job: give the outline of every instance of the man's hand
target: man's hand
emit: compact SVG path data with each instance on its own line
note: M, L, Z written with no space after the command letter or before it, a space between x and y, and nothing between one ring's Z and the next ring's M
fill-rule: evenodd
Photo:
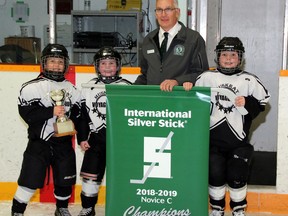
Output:
M189 82L184 82L183 85L183 89L184 87L185 91L190 91L192 89L193 85L193 83Z
M168 79L170 80L165 80L160 84L160 88L162 91L166 91L171 92L174 86L178 86L178 82L176 80Z

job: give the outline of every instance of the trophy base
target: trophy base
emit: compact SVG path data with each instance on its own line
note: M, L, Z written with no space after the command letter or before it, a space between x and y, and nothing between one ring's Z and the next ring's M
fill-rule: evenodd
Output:
M64 122L60 122L54 123L55 134L53 136L55 137L59 137L71 135L75 135L77 133L74 127L74 125L72 121L70 120L68 120Z

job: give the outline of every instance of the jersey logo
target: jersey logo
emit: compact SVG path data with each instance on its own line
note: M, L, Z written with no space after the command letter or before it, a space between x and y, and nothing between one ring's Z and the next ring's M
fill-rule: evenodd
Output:
M93 106L92 112L95 113L96 113L97 117L104 121L106 120L106 93L105 91L103 92L98 93L95 97L96 101L94 102L92 102L92 108Z
M137 184L144 184L148 177L151 178L171 178L171 153L168 152L171 150L171 139L174 133L171 131L167 137L144 137L144 163L148 165L143 165L143 178L140 180L132 179L131 178L130 183Z
M216 101L215 105L217 106L219 110L224 112L225 114L229 114L229 113L233 112L233 109L236 108L233 101L232 103L227 96L218 92L215 96L215 101ZM239 92L239 91L236 87L231 84L227 83L225 83L220 85L219 84L219 88L224 88L230 90L233 94L237 95L235 94Z

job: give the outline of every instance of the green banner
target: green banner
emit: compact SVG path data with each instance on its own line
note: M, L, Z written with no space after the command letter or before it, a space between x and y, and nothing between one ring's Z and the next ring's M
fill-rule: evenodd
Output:
M138 86L106 85L107 101L107 156L106 189L106 204L105 215L110 216L161 216L184 216L188 215L195 216L208 216L208 160L209 138L210 98L210 88L195 87L189 92L184 91L182 87L174 87L173 92L166 92L160 91L159 86Z

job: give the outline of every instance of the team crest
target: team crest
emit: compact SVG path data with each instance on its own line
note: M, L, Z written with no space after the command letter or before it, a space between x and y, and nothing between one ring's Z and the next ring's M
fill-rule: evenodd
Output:
M184 56L185 48L183 45L176 45L174 48L174 55L183 56Z
M98 93L95 97L96 101L92 103L93 108L92 111L94 113L96 113L97 117L104 121L106 120L106 94L105 92L102 92Z
M229 113L233 112L233 108L235 108L234 104L233 104L229 106L225 106L219 101L223 100L221 101L227 101L231 102L230 101L227 97L228 96L222 95L221 96L218 92L216 96L215 95L216 103L215 105L218 107L219 110L224 112L225 113Z
M228 97L224 95L217 93L215 96L215 101L216 101L215 105L217 106L219 110L229 114L229 113L233 112L233 110L235 107L234 103L230 101ZM231 84L227 83L219 85L219 88L225 88L230 90L235 94L240 91L236 87Z

